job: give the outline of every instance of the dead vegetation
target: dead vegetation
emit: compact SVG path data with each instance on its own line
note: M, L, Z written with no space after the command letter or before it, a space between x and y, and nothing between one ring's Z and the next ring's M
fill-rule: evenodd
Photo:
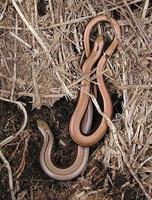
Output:
M15 0L2 0L0 3L0 96L1 104L12 104L22 113L22 128L19 122L13 125L14 129L10 131L10 134L4 136L2 128L0 135L0 159L1 185L0 189L1 197L7 199L19 200L24 199L64 199L78 200L93 199L116 199L126 200L129 199L152 199L152 92L152 14L152 3L148 0L112 0L98 1L89 0L79 1L75 0L59 1L27 0L29 1ZM38 109L43 105L51 106L64 95L67 99L76 98L79 87L79 83L83 77L79 66L84 62L85 58L83 46L83 31L88 21L95 16L100 14L109 15L117 19L121 27L122 35L119 47L106 66L105 75L109 89L111 94L116 91L118 100L122 96L122 113L117 113L111 121L107 118L110 127L104 141L104 145L99 144L97 148L93 149L88 166L83 178L79 178L73 181L58 183L50 182L50 179L45 179L43 172L40 172L41 168L36 171L41 174L37 180L31 179L28 186L22 186L22 179L28 179L29 175L25 173L24 178L21 176L28 164L26 158L29 147L29 141L33 133L29 126L26 127L27 121L27 114L23 104L18 101L18 97L31 97L32 101L32 108ZM111 28L107 26L99 29L105 37L107 33L111 36ZM10 164L12 158L18 160L18 156L20 161L15 167ZM9 146L14 146L13 152L10 157L7 151ZM9 114L5 120L5 125L10 123ZM4 189L2 185L8 183ZM96 29L94 35L98 34ZM6 166L7 172L3 170ZM5 189L9 187L9 192ZM20 148L23 144L24 148Z

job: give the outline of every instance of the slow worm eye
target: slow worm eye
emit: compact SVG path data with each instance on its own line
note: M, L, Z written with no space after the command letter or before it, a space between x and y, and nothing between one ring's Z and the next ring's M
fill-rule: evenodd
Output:
M48 131L45 127L44 130L47 134L48 132Z
M98 52L100 48L98 44L95 50L97 52Z

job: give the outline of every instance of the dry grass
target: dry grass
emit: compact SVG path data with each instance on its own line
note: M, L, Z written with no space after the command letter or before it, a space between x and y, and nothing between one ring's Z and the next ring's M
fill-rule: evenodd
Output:
M54 0L55 1L48 0L45 15L41 16L38 15L39 7L37 9L36 0L22 1L10 0L4 0L0 2L0 97L8 99L12 102L16 101L17 97L24 96L30 96L33 100L33 108L39 108L42 104L51 105L63 96L70 98L75 98L79 89L78 83L82 80L82 75L79 66L84 62L83 35L84 29L88 21L94 16L102 14L110 15L118 19L122 32L122 36L118 50L113 56L107 64L105 74L111 86L110 92L117 90L118 97L122 96L123 100L122 104L123 108L122 114L117 114L114 120L109 121L110 131L104 142L104 146L98 148L92 159L101 160L105 168L109 168L114 177L119 170L129 178L133 177L132 183L127 182L121 187L125 188L127 184L134 185L138 184L148 200L152 199L152 92L152 14L152 6L149 0L144 1L140 0L129 1L123 0L107 0L103 1L99 0L94 1L90 0L79 1L75 0L60 1ZM89 191L88 195L78 191L71 199L89 199L89 196L96 195L95 199L100 199L98 195L106 188L108 176L100 190ZM6 159L2 155L4 163L10 167ZM106 31L110 34L110 28L106 26ZM11 185L10 189L12 190L12 181L10 177ZM101 199L111 199L106 196ZM16 199L13 192L12 198ZM122 191L122 200L124 195ZM89 175L93 175L93 171ZM41 13L43 11L41 6Z

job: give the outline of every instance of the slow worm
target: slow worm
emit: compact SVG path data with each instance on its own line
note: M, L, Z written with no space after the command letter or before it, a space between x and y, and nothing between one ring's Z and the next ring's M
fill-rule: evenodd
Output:
M105 119L103 118L101 123L96 131L91 135L83 135L89 133L91 129L93 114L93 110L92 103L89 98L90 84L86 79L81 82L81 90L78 102L75 110L73 114L71 119L69 128L70 134L73 140L79 145L78 147L76 159L72 165L66 168L61 168L55 165L52 161L52 150L54 143L54 138L52 133L48 126L45 122L41 120L37 120L37 124L39 129L42 134L44 139L43 144L40 155L40 162L43 169L46 174L52 178L59 180L67 180L72 179L78 176L85 168L88 160L89 152L89 146L94 144L99 141L107 129L107 125ZM87 58L82 67L83 74L89 74L91 70L97 61L97 70L96 68L97 80L98 86L103 99L104 105L104 113L106 113L110 118L112 114L112 105L110 97L105 85L104 82L102 73L108 56L109 58L116 48L118 44L117 37L120 38L120 29L118 25L114 19L103 16L99 16L91 20L87 26L85 30L84 37L84 45ZM111 44L107 50L102 54L104 42L102 36L100 36L95 40L93 49L94 50L90 51L90 46L89 39L91 30L97 23L104 21L110 23L115 32L115 36Z
M37 120L37 124L39 129L43 136L44 140L40 155L40 162L43 169L46 174L51 177L57 180L68 180L76 177L83 171L86 166L88 160L89 152L89 147L84 147L78 146L77 155L75 160L73 164L69 167L63 169L56 166L55 165L52 161L51 154L52 156L52 149L54 142L54 138L52 133L48 126L45 122L41 120ZM103 46L103 41L102 37L98 37L95 42L93 50L89 57L89 59L90 57L89 64L87 59L86 61L86 65L90 65L92 66L99 57L101 54ZM93 114L93 110L91 101L90 101L87 107L83 120L81 127L84 133L88 133L90 131L91 127ZM97 58L95 59L92 58Z
M84 44L86 55L88 57L86 61L82 67L82 70L84 74L88 74L91 70L93 65L91 64L96 61L96 57L90 56L89 57L90 51L90 44L89 40L90 36L90 33L92 29L97 23L102 22L108 22L111 26L114 31L115 36L112 42L105 52L102 55L99 60L97 64L96 71L96 75L98 87L102 97L103 101L104 108L104 112L107 116L111 118L112 114L112 103L103 78L103 73L104 67L108 58L113 54L118 45L118 40L120 37L120 28L116 21L112 18L105 16L97 16L90 21L87 26L84 33ZM99 141L102 138L105 133L107 129L107 124L105 118L102 118L101 122L98 128L90 135L85 135L83 134L83 130L81 130L81 123L84 115L87 109L88 101L89 103L90 98L88 94L90 93L90 84L85 78L81 83L81 89L77 105L75 110L71 118L70 124L69 126L70 134L72 138L78 145L83 146L89 146L93 145Z
M78 146L77 154L76 159L72 165L71 166L64 169L56 166L53 164L51 156L52 154L52 150L54 142L54 138L52 133L47 123L39 119L37 122L38 127L43 136L44 140L40 155L40 163L43 170L48 176L57 180L67 180L72 179L78 176L85 168L87 164L89 153L89 147L84 147ZM93 111L92 103L90 102L88 106L88 109L85 115L82 126L82 129L86 134L89 130L90 132L91 125L92 123Z

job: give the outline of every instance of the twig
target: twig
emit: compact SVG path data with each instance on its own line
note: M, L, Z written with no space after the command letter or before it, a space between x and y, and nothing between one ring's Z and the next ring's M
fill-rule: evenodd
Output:
M11 73L8 65L5 57L2 50L0 48L0 52L2 56L4 62L8 73L9 75L10 77L11 75Z
M40 98L45 99L59 98L61 98L66 95L63 93L58 93L56 94L51 94L45 95ZM36 94L25 92L20 92L13 94L17 97L26 96L32 97L32 99L35 95ZM8 91L2 90L0 88L0 93L4 94L4 96L9 97L11 92L12 91Z
M24 117L22 125L19 131L17 131L15 135L7 137L7 138L0 142L0 147L1 147L11 142L12 141L22 133L26 126L27 122L27 113L25 108L21 102L15 101L14 101L0 97L0 100L15 104L20 108L23 113L23 117Z
M40 100L39 91L37 83L37 77L35 68L34 63L33 61L32 70L32 77L34 89L35 95L33 99L33 107L36 108L40 108L41 104Z
M15 89L16 81L16 69L17 55L17 42L15 37L14 46L14 65L13 72L12 83L12 87L10 99L13 100L14 93ZM16 29L15 30L17 36L18 30L18 24L17 13L16 15Z
M39 35L38 34L34 29L32 26L27 20L21 11L19 7L16 2L16 0L12 0L12 3L16 10L19 15L25 24L34 36L44 50L44 51L48 53L48 50L46 46Z
M52 3L52 1L50 0L48 0L49 9L51 17L51 22L54 24L55 23L54 14Z
M146 16L147 11L149 4L149 0L145 0L144 8L143 9L142 18L145 18Z
M4 4L4 8L2 12L1 14L0 12L0 21L3 19L4 15L5 12L8 4L8 0L6 0Z
M12 171L10 165L8 161L3 154L1 150L0 151L0 156L3 162L4 163L6 168L7 168L8 172L9 182L9 187L11 194L11 196L12 200L16 200L14 188L13 184L13 180Z
M17 173L17 179L20 177L25 167L25 162L26 152L28 148L28 145L29 137L28 135L25 139L24 148L21 161L19 167L18 168L14 174L15 176Z
M29 44L19 37L14 33L10 31L11 32L9 32L11 36L15 38L20 42L25 45L28 49L33 51L33 52L37 54L38 53L40 52L38 50L34 48Z
M131 85L133 84L129 84L127 85L121 86L117 86L119 90L134 90L138 88L139 90L143 90L148 89L146 90L152 89L152 84L143 84L135 85L137 84Z
M60 75L58 72L55 72L57 77L61 84L63 89L68 95L69 97L74 98L74 96L73 95L65 84Z
M75 24L81 21L82 21L82 22L86 20L86 18L79 18L81 19L77 19L69 20L60 24L61 23L56 24L53 24L49 26L43 27L38 27L34 29L36 30L47 30L53 28L60 27L66 25ZM124 26L129 25L131 24L126 20L117 20L117 21L120 26ZM6 26L0 25L0 29L12 30L16 28L12 26ZM152 19L149 19L148 17L146 18L145 18L143 22L141 23L145 25L147 24L150 24L152 21ZM87 19L89 19L93 17L92 15L91 15L87 17ZM22 27L18 27L18 30L23 30L23 28ZM97 15L101 14L102 13L97 13ZM25 30L29 30L27 27ZM102 14L104 14L103 12Z

